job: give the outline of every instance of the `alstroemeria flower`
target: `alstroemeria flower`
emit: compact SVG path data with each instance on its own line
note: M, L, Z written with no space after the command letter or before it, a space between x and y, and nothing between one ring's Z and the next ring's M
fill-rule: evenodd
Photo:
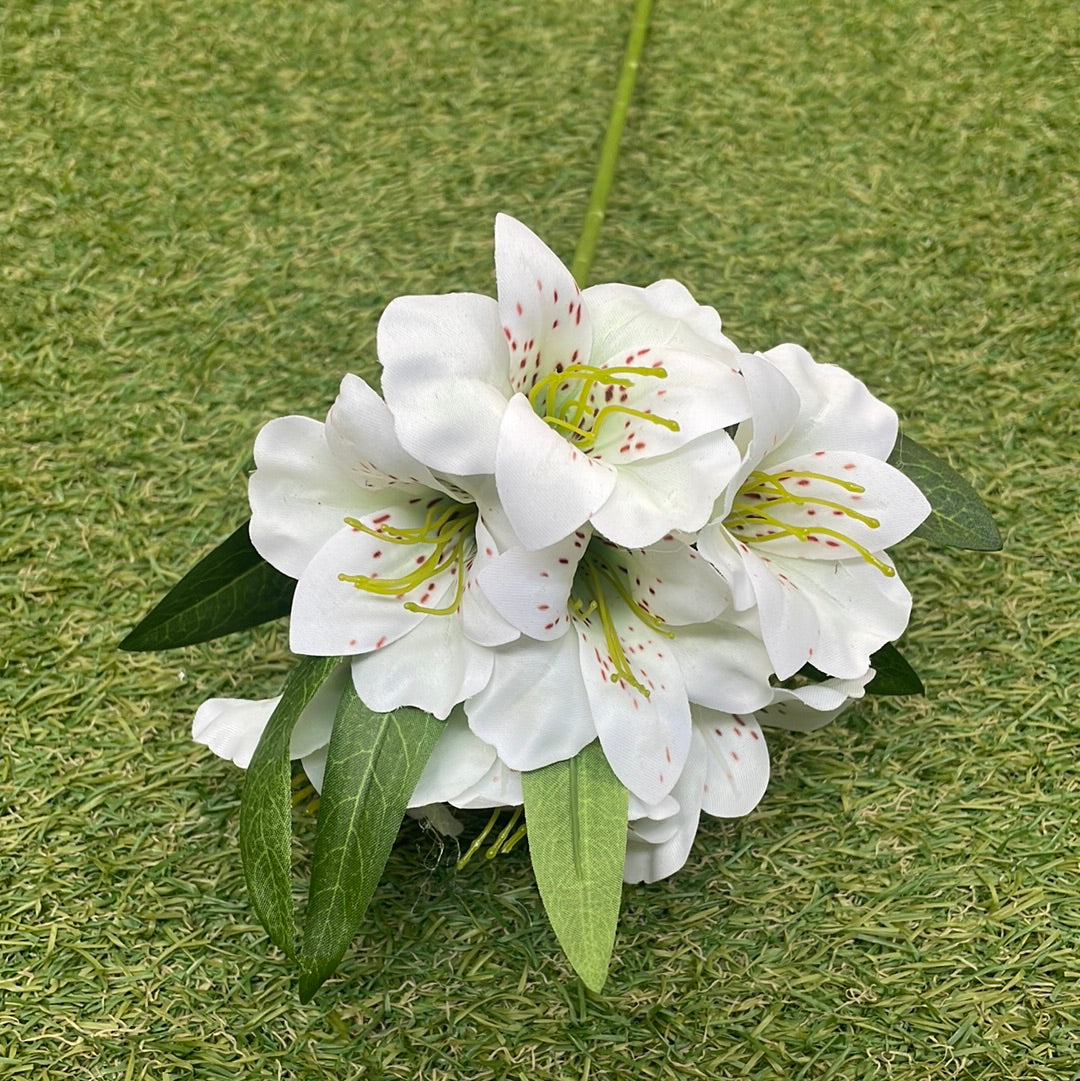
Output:
M468 794L491 774L496 752L475 737L469 729L463 710L456 708L452 712L407 806L417 808L454 801L462 794ZM192 728L193 739L209 747L216 754L246 769L270 718L280 700L279 696L261 700L213 698L203 703L196 712ZM321 792L326 768L326 756L338 704L350 675L350 664L340 664L319 689L297 719L290 741L290 757L301 761L306 775L316 790Z
M433 470L464 477L495 476L498 497L515 533L527 548L541 549L565 538L587 523L613 542L634 548L654 543L671 530L694 531L707 522L714 502L738 466L738 453L724 429L749 416L748 399L737 365L738 351L721 332L719 315L697 304L683 286L668 280L643 289L613 283L580 290L564 265L540 239L513 218L499 214L494 232L498 300L475 294L399 297L389 304L378 325L378 353L383 366L382 385L403 448Z
M498 552L486 522L497 516L497 506L482 509L447 478L438 478L399 447L386 405L361 378L346 376L325 424L298 415L277 419L262 428L255 445L256 472L250 477L251 539L257 551L277 569L298 580L290 620L290 648L301 655L354 657L353 674L358 694L369 707L380 712L411 704L444 719L455 705L484 687L493 669L489 646L509 641L519 633L496 613L474 585L476 573Z
M563 571L557 577L535 561L540 554L511 550L488 563L478 582L497 612L523 632L521 637L494 650L494 669L488 685L464 703L472 729L513 770L531 770L569 758L597 737L614 772L636 798L651 806L664 799L682 772L691 744L691 704L737 712L755 709L771 701L770 667L762 642L730 611L728 591L720 576L690 547L677 541L646 549L623 549L578 530L556 563Z
M745 356L741 363L752 406L752 416L739 427L734 438L744 458L711 522L698 536L698 548L729 581L739 609L754 608L777 676L785 680L809 662L828 675L855 679L867 670L872 652L901 636L910 615L911 598L884 551L911 533L929 513L929 505L917 486L886 461L898 435L897 415L843 368L817 363L800 347L786 344L758 357Z

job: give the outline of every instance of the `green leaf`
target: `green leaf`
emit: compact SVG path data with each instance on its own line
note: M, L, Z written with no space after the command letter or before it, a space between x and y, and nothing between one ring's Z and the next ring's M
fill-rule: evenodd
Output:
M895 646L891 643L887 643L871 656L870 662L875 671L875 675L865 688L867 693L878 695L894 695L925 694L925 688L919 676Z
M252 546L248 533L248 523L244 523L233 534L197 563L120 643L120 648L132 651L166 649L201 642L255 626L289 613L296 583L266 562Z
M350 681L342 697L332 732L318 815L318 826L300 964L300 999L306 1003L333 972L355 934L385 866L411 796L433 750L445 728L445 723L418 709L402 708L387 714L374 714L360 701Z
M987 509L972 487L943 460L901 433L888 460L918 486L931 504L931 514L914 532L932 544L982 551L1001 550L1001 537Z
M560 943L576 973L591 991L600 991L606 979L619 915L627 835L628 793L612 772L598 741L593 742L572 759L523 774L522 781L531 860L545 910Z
M323 658L305 657L297 664L288 678L280 702L269 720L247 770L241 803L240 824L240 843L243 866L254 910L274 943L291 956L294 952L294 916L291 885L291 791L290 740L295 721L342 659L337 657Z
M891 643L887 643L870 657L870 664L875 670L875 675L865 687L866 693L878 695L894 695L925 694L925 688L916 672L900 653L896 646ZM821 682L830 677L808 663L798 674L814 682Z

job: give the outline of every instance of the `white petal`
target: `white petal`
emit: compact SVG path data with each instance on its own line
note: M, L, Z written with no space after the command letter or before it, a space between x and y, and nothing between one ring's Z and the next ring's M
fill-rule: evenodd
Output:
M579 290L570 273L554 253L527 227L506 214L498 214L495 226L495 254L499 316L505 341L509 348L509 375L514 391L529 390L539 377L556 370L556 364L589 363L592 340L591 324Z
M712 516L714 503L738 465L738 456L733 443L725 432L720 431L700 438L674 452L658 458L643 458L619 467L613 493L592 516L593 526L604 536L620 545L638 547L654 543L673 530L693 532L704 526Z
M706 778L701 800L702 810L716 817L738 817L749 813L759 802L767 787L770 770L768 753L764 737L756 720L750 715L735 715L694 707L692 711L695 730L706 766Z
M394 431L394 420L386 404L365 381L349 373L342 381L338 397L328 413L325 432L326 442L342 470L352 477L358 486L380 489L393 485L408 484L415 487L434 488L438 487L429 470L402 448Z
M757 711L756 717L761 724L794 731L809 732L827 725L841 713L855 700L863 697L866 685L876 672L871 667L860 678L844 680L834 678L792 689L776 688L772 705Z
M608 356L644 345L669 346L719 358L728 357L738 350L721 331L721 320L715 310L698 304L684 286L672 280L663 280L644 288L616 283L600 284L584 289L583 296L593 322L593 356Z
M196 712L192 728L192 735L196 742L206 745L216 754L246 769L275 708L281 700L281 696L263 700L213 698L203 703ZM328 744L338 704L347 679L348 665L338 665L297 718L290 738L290 758L301 758Z
M733 614L709 623L679 628L672 646L684 678L689 701L717 710L736 713L748 713L768 704L772 699L773 691L769 681L773 669L769 656L760 637L735 622Z
M885 644L901 637L910 617L911 595L898 576L888 577L861 560L829 564L806 560L789 560L786 568L792 580L796 581L801 595L813 606L819 625L817 640L808 661L825 674L847 679L856 679L865 673L870 664L870 656ZM887 556L877 552L877 557L884 565L892 567Z
M734 608L740 612L751 608L756 602L752 584L744 563L743 554L747 547L744 542L740 547L721 522L714 522L704 528L699 534L696 541L697 549L718 572L727 584L730 591Z
M275 419L263 427L255 442L256 471L250 476L248 489L252 515L249 531L252 543L261 556L277 569L290 577L299 578L319 549L342 527L345 516L359 516L373 508L372 503L328 449L322 423L305 417L293 416Z
M398 595L377 594L340 579L340 575L376 575L390 582L417 569L417 562L434 551L432 544L398 544L372 536L367 532L346 526L321 548L296 585L290 622L290 646L296 654L320 656L353 655L381 648L401 637L425 618L425 614L404 608L409 601L433 608L444 604L456 585L449 569ZM423 523L423 511L410 507L391 507L360 520L373 529L384 523L400 528L417 527Z
M818 566L806 560L788 560L776 561L758 552L760 546L737 542L737 548L743 559L743 565L754 592L761 634L777 677L783 680L796 673L809 661L813 659L821 634L820 606L813 597L802 589L803 567ZM830 564L836 568L848 564Z
M501 760L514 770L531 770L572 757L597 736L581 674L576 635L571 634L543 643L526 638L496 649L492 676L485 689L464 703L471 727L477 737L494 746Z
M632 820L629 825L624 878L627 883L654 882L674 874L685 864L698 829L705 776L704 755L692 751L671 794L679 804L677 814L657 824L647 819Z
M522 632L535 639L544 640L560 637L570 626L567 604L576 569L585 549L582 539L574 533L565 539L552 546L536 551L515 548L492 559L478 576L479 587L500 616Z
M635 604L668 626L675 627L706 622L718 616L728 606L729 596L727 586L714 568L693 549L684 544L642 549L624 550L594 542L593 550L599 554L604 563L615 570Z
M453 806L463 809L488 809L496 807L513 807L523 803L523 797L520 772L511 769L497 757L487 773L470 788L460 794L450 801Z
M624 678L620 678L619 667L606 640L598 614L575 619L581 669L595 728L612 771L632 793L647 804L656 804L673 789L685 762L690 740L690 713L683 679L669 640L643 623L629 608L608 593L607 600L612 628L617 635L623 659L647 694Z
M890 407L873 396L864 384L844 369L830 364L818 364L804 348L793 344L783 344L763 354L793 385L800 398L800 410L797 422L778 449L780 456L790 457L823 449L856 451L883 460L887 458L894 446L898 429L897 415Z
M328 744L313 751L308 755L302 757L301 764L305 774L316 791L321 793L323 786L328 754Z
M614 468L576 449L534 414L525 396L517 395L508 404L500 431L496 465L496 475L499 498L512 527L524 546L533 549L545 548L568 536L590 519L610 496L616 481Z
M470 730L463 710L455 709L451 714L408 804L413 808L448 802L472 787L486 775L495 761L495 749L478 739Z
M208 747L216 754L242 768L247 768L273 711L280 700L280 696L266 700L256 700L221 698L211 698L200 705L193 721L192 736L195 741Z
M492 652L472 642L464 635L459 618L456 614L426 616L404 636L380 648L355 658L353 662L353 677L358 695L375 712L389 712L401 706L413 706L445 719L455 705L480 691L487 684L492 668Z
M482 520L478 520L476 526L477 551L468 570L466 585L461 599L460 612L464 632L477 645L490 646L501 645L518 638L520 631L502 617L486 595L481 585L481 580L490 565L500 559L495 541Z
M382 314L378 329L378 354L383 366L382 388L403 448L430 467L458 475L493 473L498 429L507 398L511 392L507 376L508 352L494 299L478 295L461 293L441 296L407 296L394 299Z
M738 363L744 377L750 408L749 419L740 425L735 435L735 441L743 456L742 464L732 480L725 502L718 510L720 517L726 516L737 491L750 473L764 460L770 460L798 420L800 401L797 391L780 371L759 354L741 354Z

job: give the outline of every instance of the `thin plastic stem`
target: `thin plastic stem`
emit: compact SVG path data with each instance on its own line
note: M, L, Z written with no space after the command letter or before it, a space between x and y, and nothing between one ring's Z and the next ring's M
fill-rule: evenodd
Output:
M642 54L652 7L652 0L637 0L633 23L624 55L618 84L601 151L583 227L571 267L572 275L580 286L584 286L590 271L614 176L622 132L624 127Z

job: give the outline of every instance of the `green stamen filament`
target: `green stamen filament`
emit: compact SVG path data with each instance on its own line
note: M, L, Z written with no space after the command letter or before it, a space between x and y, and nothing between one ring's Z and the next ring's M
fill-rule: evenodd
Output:
M576 597L570 597L577 619L585 619L595 611L599 617L608 653L615 668L609 678L612 683L627 682L647 699L651 697L651 692L634 674L614 624L607 601L605 583L610 584L619 596L651 630L673 639L673 632L666 630L661 619L645 610L632 596L626 584L621 579L617 569L609 565L596 550L591 549L579 570L586 576L592 597L588 603Z
M801 527L782 521L767 510L786 504L797 506L813 506L839 513L872 529L880 528L880 521L841 503L815 496L801 496L788 490L782 482L797 479L816 480L833 484L851 493L863 493L866 489L858 484L825 474L788 470L777 475L756 471L751 473L738 495L732 512L724 524L744 542L762 543L791 536L803 543L817 536L829 537L847 546L887 577L895 577L895 570L879 559L864 546L838 530L816 525ZM763 524L775 530L764 535L746 535L743 530L753 530ZM750 492L758 497L758 501L751 501Z
M485 854L485 858L490 860L499 855L508 853L526 836L527 826L523 822L511 837L511 832L521 819L523 808L518 805L514 810L507 825L503 828ZM503 809L496 807L482 831L473 841L465 854L457 862L456 867L459 872L468 864L473 856L482 846L494 827Z
M463 594L473 527L476 519L476 509L452 503L448 506L441 502L428 509L424 523L418 527L397 527L385 524L375 529L354 518L346 518L344 524L387 543L402 545L426 544L434 547L408 574L390 578L379 578L366 575L339 574L338 579L377 596L397 597L421 587L428 580L456 567L454 596L450 603L441 607L428 607L409 600L403 606L406 610L431 615L450 615L458 610Z
M634 381L628 375L666 378L668 372L663 368L615 367L604 369L589 365L573 364L560 371L553 372L536 382L529 392L529 402L534 411L550 426L566 433L576 445L586 448L594 446L604 420L615 414L622 414L678 432L680 426L674 420L624 406L606 404L597 411L590 403L590 396L596 386L630 388ZM576 390L559 394L559 390L565 383L580 383Z

